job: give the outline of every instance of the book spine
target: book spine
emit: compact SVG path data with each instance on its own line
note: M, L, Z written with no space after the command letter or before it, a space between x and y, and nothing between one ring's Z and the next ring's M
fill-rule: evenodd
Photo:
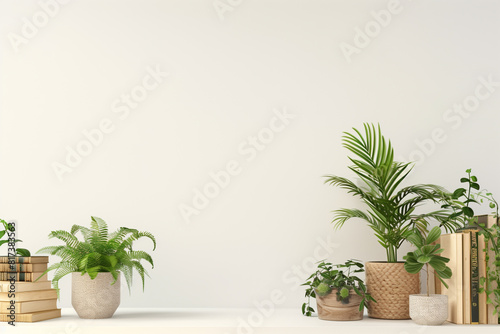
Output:
M456 298L457 304L456 308L457 312L456 316L457 318L457 324L464 324L464 305L463 290L462 288L464 283L463 276L463 237L459 234L455 234L456 238L456 249L455 247L456 255L455 254L456 262L456 282L455 280L456 288Z
M471 232L471 257L470 261L471 269L470 268L471 276L471 324L479 324L479 273L478 250L478 232Z
M470 282L471 274L470 270L471 268L471 235L470 231L468 232L463 232L463 244L462 248L463 252L462 254L463 258L462 271L462 284L463 314L464 324L471 324L471 280Z
M29 264L20 263L16 264L0 264L0 272L33 272L34 264ZM35 268L40 268L40 269L36 271L43 271L45 270L43 264L42 266L38 266Z
M9 264L14 262L17 263L29 264L30 263L48 263L48 256L38 256L26 257L18 256L12 257L4 256L0 256L0 263L9 263Z
M24 282L32 282L38 278L42 273L38 273L12 272L0 272L0 280L3 281L8 281L14 279L17 281ZM47 279L43 277L42 276L41 280L44 281Z
M486 254L487 250L486 248L484 235L478 235L478 260L480 283L482 278L486 279ZM488 317L486 292L484 291L479 294L479 324L488 324L487 316ZM480 286L481 288L481 283Z

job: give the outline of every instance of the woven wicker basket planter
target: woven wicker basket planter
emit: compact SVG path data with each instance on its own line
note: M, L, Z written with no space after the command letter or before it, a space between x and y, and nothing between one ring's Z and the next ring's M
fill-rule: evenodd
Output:
M363 320L363 311L359 311L359 307L363 298L351 291L349 298L349 302L345 304L337 300L337 289L333 289L332 292L327 295L322 297L316 294L316 299L319 319L323 320L340 321L346 321Z
M414 294L419 294L420 290L420 280L418 274L409 274L404 268L404 262L391 263L383 262L365 262L367 292L378 302L368 302L368 315L373 318L399 320L400 319L410 319L409 310L409 295Z

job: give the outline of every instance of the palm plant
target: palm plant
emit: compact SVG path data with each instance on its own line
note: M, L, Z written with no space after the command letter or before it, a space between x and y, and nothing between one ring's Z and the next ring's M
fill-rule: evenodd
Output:
M354 164L348 167L359 177L361 185L343 177L327 174L325 183L345 189L350 193L360 198L367 207L365 211L358 209L335 209L333 222L337 229L342 227L346 221L352 218L359 218L366 221L377 237L379 242L386 250L387 262L397 262L397 251L408 236L416 229L426 233L429 225L428 219L435 219L448 231L454 231L457 225L448 219L449 215L449 210L439 210L426 213L415 214L417 207L429 202L437 203L447 198L447 193L445 189L439 186L430 184L420 184L398 188L413 168L413 163L403 163L394 161L394 151L390 141L386 141L380 130L380 124L377 128L373 125L364 123L364 135L353 127L354 133L345 132L342 138L343 144L354 156L348 159Z
M113 285L118 278L119 273L123 272L130 292L134 269L138 272L142 280L143 290L145 275L149 276L140 261L144 260L150 263L154 267L152 257L146 252L132 250L133 242L142 237L152 239L154 251L156 247L156 240L150 232L142 232L132 228L121 227L113 233L108 233L108 227L105 221L100 218L91 216L90 228L78 225L73 225L70 232L63 230L52 231L48 238L56 238L63 241L66 245L44 247L36 253L46 253L61 257L61 261L50 266L43 274L56 270L53 280L54 287L59 291L58 283L62 277L73 272L80 272L84 275L88 274L91 279L95 279L99 272L110 272L114 279ZM81 241L76 236L79 231L85 240Z

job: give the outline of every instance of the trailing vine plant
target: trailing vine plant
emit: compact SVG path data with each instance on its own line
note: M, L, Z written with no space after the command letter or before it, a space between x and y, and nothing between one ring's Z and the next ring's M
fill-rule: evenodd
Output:
M488 228L485 224L478 224L481 228L479 234L484 235L485 243L485 250L487 267L486 270L486 277L480 277L480 293L486 293L487 297L487 303L493 305L494 309L494 313L498 318L500 315L500 250L499 239L500 235L499 216L499 212L498 203L490 192L485 192L480 195L480 201L488 200L490 208L495 209L492 213L496 223L492 226ZM489 250L493 252L494 259L491 259ZM496 322L500 324L500 319Z
M495 315L500 316L500 248L499 239L500 235L499 216L499 207L498 203L491 193L485 189L481 189L477 177L471 174L471 169L466 169L467 177L461 177L460 182L465 184L467 189L463 188L459 188L455 190L449 199L448 204L443 205L443 208L453 209L454 213L450 216L450 220L455 220L455 225L460 225L464 228L469 227L479 227L479 234L484 236L485 242L485 247L483 250L485 254L487 266L486 271L486 277L480 277L480 293L486 293L487 297L487 303L493 305ZM489 208L493 210L492 214L496 222L493 226L489 227L482 223L478 223L478 219L473 210L470 204L476 204L480 205L484 203L488 203ZM494 258L489 257L492 253Z
M308 277L306 282L302 285L307 287L305 294L307 301L302 306L302 314L310 317L315 310L310 306L311 298L316 298L317 295L322 297L332 293L333 290L336 289L337 300L344 304L348 304L352 291L362 298L359 308L360 311L367 307L366 302L371 301L377 302L367 292L366 286L363 281L354 274L364 272L364 267L362 263L357 260L349 260L342 264L331 265L332 263L321 261L318 265L318 270Z

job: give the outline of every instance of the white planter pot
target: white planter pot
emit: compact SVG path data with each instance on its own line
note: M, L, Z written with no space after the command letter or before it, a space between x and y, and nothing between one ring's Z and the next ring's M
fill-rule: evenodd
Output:
M120 275L116 281L112 286L113 278L110 272L106 272L98 273L97 277L92 280L88 274L82 276L80 272L72 272L72 305L80 318L87 319L99 319L112 317L120 303Z
M421 294L409 296L410 318L416 323L420 325L441 325L448 319L448 296L444 295L432 294L429 296Z

